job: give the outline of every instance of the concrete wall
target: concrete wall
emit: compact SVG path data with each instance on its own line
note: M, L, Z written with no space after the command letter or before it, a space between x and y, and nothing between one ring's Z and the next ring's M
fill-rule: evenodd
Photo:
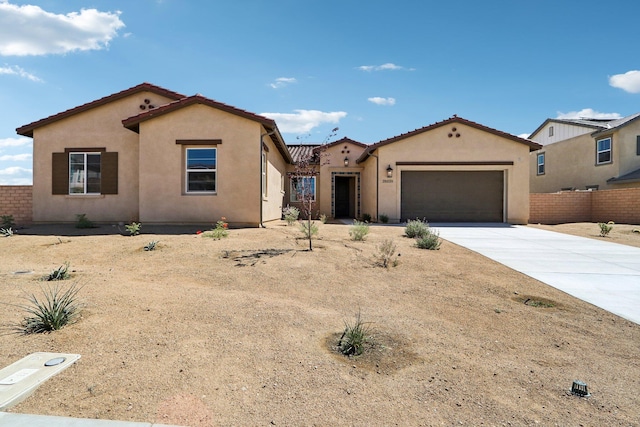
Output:
M531 208L530 223L555 224L573 222L604 222L613 221L619 223L640 224L640 188L591 191L570 191L555 193L530 194L530 204Z
M379 157L378 170L379 189L378 212L389 216L392 222L399 221L401 214L401 181L402 171L412 170L425 171L501 171L505 173L505 222L526 225L529 217L529 147L525 144L514 141L459 123L451 123L380 147L375 151ZM397 165L398 162L422 162L447 162L451 164L435 165ZM392 179L387 178L386 170L389 164L394 169ZM513 162L513 165L490 164L500 162ZM368 161L367 167L376 166L376 162ZM449 137L449 134L459 134L459 137ZM469 164L453 164L465 162Z
M17 226L29 225L32 221L32 186L28 185L23 186L0 186L0 216L5 215L12 215Z

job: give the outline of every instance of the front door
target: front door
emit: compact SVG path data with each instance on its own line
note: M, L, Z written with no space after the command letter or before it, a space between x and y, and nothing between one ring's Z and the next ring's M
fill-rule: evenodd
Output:
M355 177L337 177L335 179L335 218L355 218Z

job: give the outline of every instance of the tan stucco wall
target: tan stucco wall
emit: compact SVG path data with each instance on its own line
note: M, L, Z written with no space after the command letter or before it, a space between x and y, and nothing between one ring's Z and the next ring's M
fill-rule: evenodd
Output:
M322 154L320 171L319 202L318 208L320 212L332 218L335 213L332 209L333 190L332 177L332 173L339 173L343 176L354 176L356 181L355 184L354 204L357 210L357 188L359 183L362 189L362 176L363 166L356 164L356 160L363 152L364 148L349 142L345 142L330 146ZM344 166L344 160L346 156L349 160L349 166ZM359 217L363 212L355 212L355 216Z
M260 220L261 184L261 162L259 151L262 127L259 123L205 105L195 104L141 123L140 128L140 222L213 223L224 215L231 224L257 226ZM221 139L222 143L217 146L217 194L185 194L184 181L184 149L194 146L176 144L176 140L189 140L194 139ZM269 155L278 156L274 146ZM273 212L269 208L269 215L273 216Z
M504 209L506 222L517 224L526 224L529 216L529 147L525 144L514 141L459 123L445 125L380 147L375 151L379 158L378 168L379 184L379 202L378 213L388 215L391 221L399 221L401 216L401 172L410 170L431 171L445 170L450 171L503 171L505 175L505 202ZM514 165L397 165L397 162L508 162L513 161ZM393 179L387 178L386 171L389 164L393 169ZM367 161L367 168L376 166L374 161ZM459 133L460 137L448 137L449 133ZM457 130L452 132L453 126Z
M378 212L377 209L376 160L378 160L373 156L369 156L366 160L359 164L359 166L363 167L362 176L361 197L362 209L362 213L366 213L370 215L374 221L378 220L379 214L385 214L385 212ZM380 176L380 180L384 178L381 174ZM386 166L382 169L386 170Z
M619 174L622 175L633 171L640 168L640 157L637 153L637 148L636 144L638 135L640 135L640 120L635 121L619 129L618 134L620 143L619 144L617 152L614 152L615 161L619 161ZM608 188L623 188L619 185L611 186ZM640 186L640 183L635 183L635 187Z
M74 222L77 214L85 213L90 220L100 222L129 222L138 218L138 135L122 126L122 119L141 113L139 105L143 104L145 99L150 99L156 106L170 101L169 99L152 93L142 92L109 103L38 128L34 131L33 156L33 222ZM118 195L83 196L52 195L52 152L64 152L65 148L91 148L105 147L107 151L117 151L119 159Z
M285 194L284 189L286 185L285 173L287 165L285 161L273 142L270 137L264 135L263 141L267 147L267 193L263 200L263 222L281 219L284 199ZM263 136L267 131L262 127ZM285 201L284 206L287 206Z
M583 190L592 185L598 185L600 189L619 188L609 185L606 181L611 178L619 175L621 149L620 136L618 132L612 134L612 154L613 162L608 164L596 165L596 140L589 134L580 136L556 143L543 146L542 149L530 153L530 193L544 193L557 192L564 188L572 188ZM545 153L545 173L537 176L537 157L538 153ZM635 138L633 138L633 147L635 151Z

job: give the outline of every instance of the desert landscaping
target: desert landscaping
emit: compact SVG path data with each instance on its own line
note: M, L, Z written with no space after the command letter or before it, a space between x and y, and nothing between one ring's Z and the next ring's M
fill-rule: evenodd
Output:
M638 357L640 326L593 306L445 240L438 251L418 249L401 226L372 225L365 242L350 240L348 224L321 224L311 253L298 228L276 220L262 229L231 229L228 237L218 240L197 235L198 227L142 227L140 236L128 236L113 225L78 231L73 225L30 227L0 241L0 323L0 368L36 351L81 353L79 362L49 380L10 412L163 423L190 426L285 426L368 425L427 426L444 425L529 426L633 426L639 422L640 361ZM24 316L25 297L55 284L65 287L76 283L83 308L78 321L52 333L20 335L14 329ZM616 224L608 237L599 237L597 224L583 223L536 227L640 247L638 226ZM335 348L346 323L353 322L359 312L369 329L370 341L363 356L345 357ZM397 264L384 269L378 263L379 245L388 238L397 245ZM47 282L40 279L68 261L72 277L65 281ZM587 382L591 398L580 398L569 393L573 380ZM142 250L151 241L159 241L154 251Z

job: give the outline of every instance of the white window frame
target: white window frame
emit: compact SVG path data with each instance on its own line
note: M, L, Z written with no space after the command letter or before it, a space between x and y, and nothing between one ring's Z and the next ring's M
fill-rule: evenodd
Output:
M217 194L218 182L217 170L218 158L217 147L185 147L185 193L190 194ZM197 172L209 172L214 174L214 189L209 191L195 191L189 189L189 174ZM198 150L212 150L215 154L215 166L212 168L189 168L189 152Z
M98 173L98 178L101 187L102 172L101 169L101 152L88 151L88 152L77 151L68 152L69 166L68 195L97 195L101 194L101 188L96 192L89 192L88 189L89 182L88 171L88 156L93 155L97 155L99 159L100 169ZM83 155L83 160L82 164L83 168L79 175L78 171L72 172L72 168L73 164L71 160L74 155ZM72 191L72 182L76 182L78 184L82 184L82 191ZM78 188L77 184L74 188Z
M299 177L293 176L290 180L290 202L299 203L303 202L303 199L300 197L301 195L297 189L295 183L300 179L305 181L310 179L312 183L311 188L312 186L313 194L311 199L312 203L316 201L316 186L317 182L316 180L316 176L303 176Z
M610 137L606 137L608 138L603 138L596 141L596 163L597 165L606 164L612 163L612 138ZM607 153L607 151L609 155L609 159L606 161L600 161L600 158L601 154ZM609 141L608 148L606 149L601 149L600 147L600 143L605 141Z
M546 163L545 153L538 153L537 156L537 175L545 175Z

